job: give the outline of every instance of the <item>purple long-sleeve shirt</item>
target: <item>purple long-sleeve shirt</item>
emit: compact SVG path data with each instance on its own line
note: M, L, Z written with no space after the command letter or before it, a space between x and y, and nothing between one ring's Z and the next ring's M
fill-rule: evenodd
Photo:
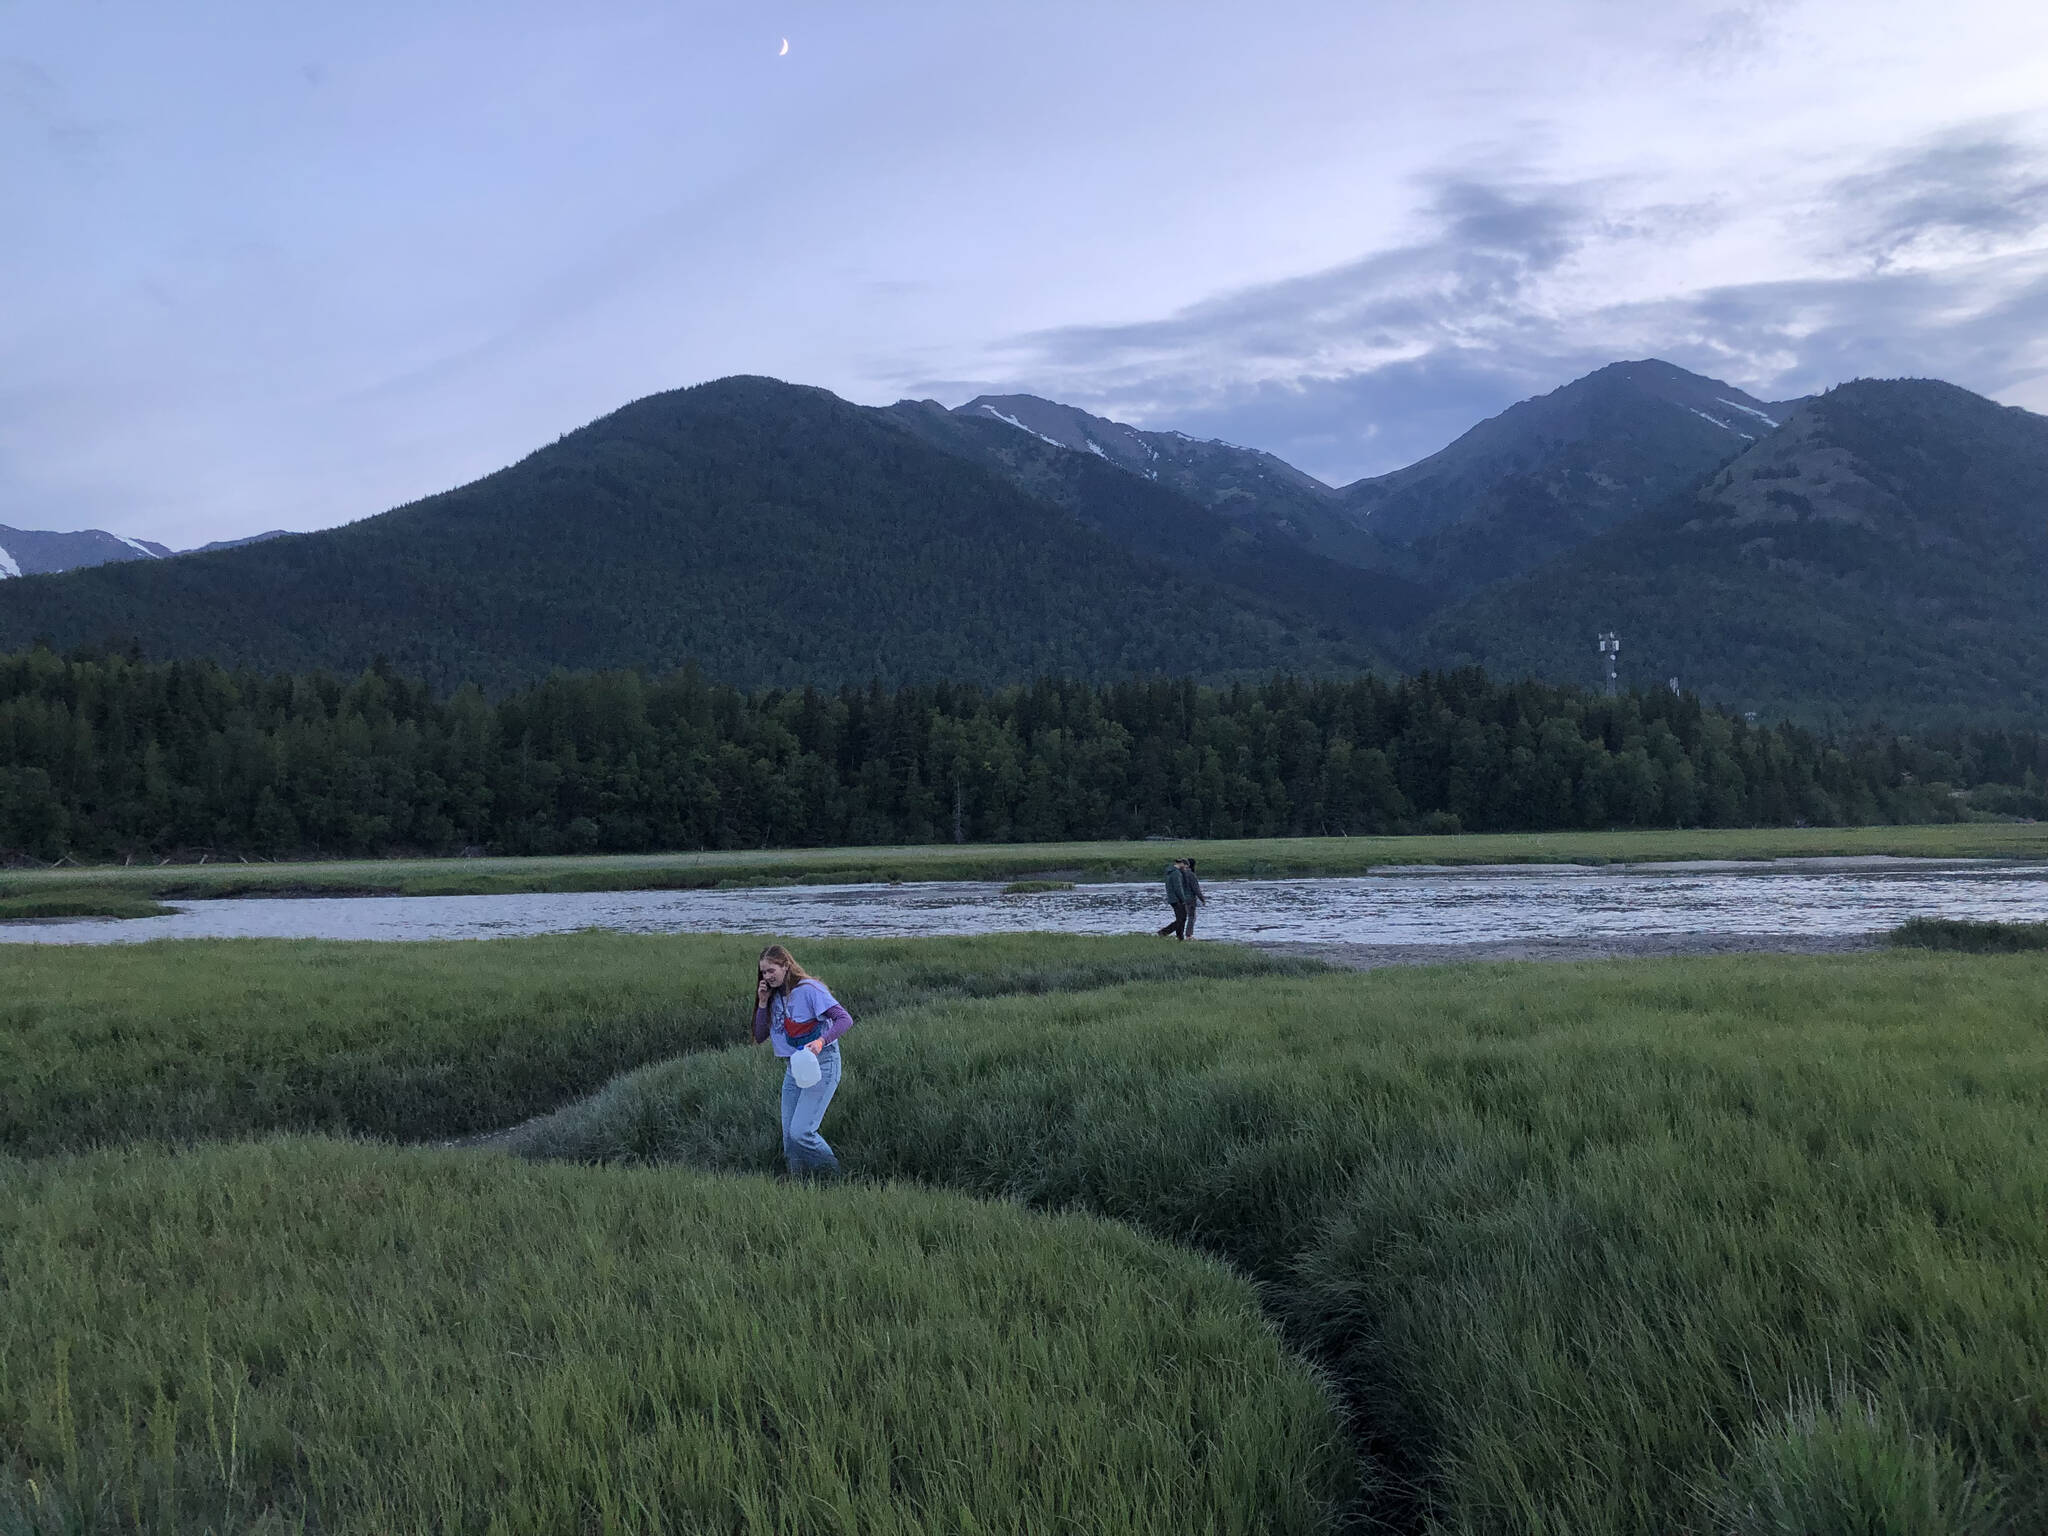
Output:
M804 1026L820 1020L824 1021L823 1046L832 1045L852 1027L854 1020L819 981L807 978L789 989L788 995L772 994L768 1007L754 1010L753 1037L756 1042L772 1040L775 1056L787 1058L798 1048L790 1044L786 1024L795 1023L802 1034Z

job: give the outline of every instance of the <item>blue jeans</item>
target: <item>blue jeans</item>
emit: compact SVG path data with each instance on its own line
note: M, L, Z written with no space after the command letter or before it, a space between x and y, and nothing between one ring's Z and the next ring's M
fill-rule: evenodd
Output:
M820 1080L810 1088L800 1088L786 1070L781 1095L782 1150L791 1175L813 1172L836 1173L840 1170L835 1154L819 1132L823 1117L841 1079L841 1051L836 1042L819 1053Z

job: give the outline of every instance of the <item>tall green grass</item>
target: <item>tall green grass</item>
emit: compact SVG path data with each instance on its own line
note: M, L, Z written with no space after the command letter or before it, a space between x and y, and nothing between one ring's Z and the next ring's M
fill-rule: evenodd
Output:
M1972 957L1915 950L1811 959L1268 974L1266 962L1219 946L1045 938L848 942L799 947L862 1016L828 1130L848 1165L869 1175L1093 1213L1231 1260L1262 1282L1268 1312L1327 1365L1388 1477L1378 1509L1407 1528L1457 1533L2030 1533L2048 1527L2048 956ZM441 946L158 945L123 952L24 952L0 992L0 1103L23 1150L160 1135L238 1135L293 1116L380 1134L444 1135L499 1124L605 1081L611 1072L700 1047L614 1082L517 1138L532 1154L765 1172L776 1165L775 1068L759 1051L715 1048L744 1030L745 988L758 940L603 935ZM13 1172L33 1181L90 1166L99 1191L56 1202L77 1214L72 1248L52 1247L47 1230L0 1262L0 1326L33 1336L47 1303L22 1287L18 1254L39 1252L49 1274L144 1231L202 1281L232 1222L215 1219L202 1250L180 1238L193 1204L155 1184L126 1201L108 1196L105 1169L211 1168L214 1155L104 1157ZM537 1200L517 1228L463 1176L437 1214L445 1255L533 1239L546 1246L555 1206ZM144 1455L153 1423L67 1409L108 1490L152 1487ZM100 1509L78 1478L52 1484L61 1435L13 1491L25 1510ZM299 1268L245 1272L281 1304L326 1285L340 1248L299 1254ZM604 1484L611 1442L587 1437L550 1487ZM133 1357L183 1361L184 1382L204 1381L210 1355L156 1338ZM626 1168L536 1170L595 1200ZM425 1159L430 1185L448 1169L519 1178L504 1160ZM466 1314L454 1280L437 1316L459 1330ZM54 1355L38 1422L57 1423ZM119 1334L109 1306L76 1337ZM0 1405L0 1449L28 1412ZM210 1171L194 1187L264 1188ZM168 1225L137 1227L153 1199Z
M830 1132L849 1168L1055 1208L1092 1211L1235 1260L1268 1284L1269 1304L1335 1372L1405 1498L1389 1513L1437 1532L1823 1533L2048 1529L2048 959L1888 955L1384 971L1364 975L1217 982L920 1008L879 1023L852 1045ZM768 1070L743 1052L714 1052L636 1074L516 1139L529 1155L754 1170L774 1165L775 1127ZM1868 1422L1834 1411L1787 1418L1788 1403L1869 1403ZM1897 1524L1896 1509L1950 1510L1950 1523Z
M1732 1536L1792 1536L1796 1533L1856 1533L1860 1536L1991 1536L2026 1528L2008 1519L2000 1498L1943 1433L1915 1428L1894 1408L1839 1381L1825 1392L1816 1386L1801 1388L1780 1412L1758 1422L1736 1447L1732 1461L1716 1480L1697 1489L1716 1529Z
M503 1158L298 1141L208 1149L179 1156L137 1150L0 1168L0 1529L41 1534L146 1531L605 1533L732 1532L802 1536L1084 1531L1112 1536L1319 1532L1350 1491L1354 1465L1325 1392L1261 1321L1249 1286L1220 1267L1087 1217L1050 1217L911 1189L809 1190L691 1174L526 1167Z
M292 863L101 867L0 873L0 895L46 893L82 883L168 897L297 893L435 895L634 889L687 889L726 885L806 883L841 884L896 880L1141 879L1157 877L1169 855L1193 854L1207 879L1357 875L1379 866L1419 864L1614 862L1882 854L1939 857L2048 857L2048 825L1982 822L1894 827L1717 829L1394 836L793 849L598 856L364 860Z
M2006 954L2048 950L2048 923L2007 923L1922 917L1910 919L1889 933L1888 940L1895 947L1946 950L1984 954Z
M23 947L0 951L0 1150L30 1156L144 1138L175 1142L287 1129L420 1140L494 1129L557 1106L638 1065L748 1038L757 937L635 936L588 932L558 937L423 944L208 941L103 948ZM1056 991L1122 981L1256 973L1301 965L1216 946L1165 946L1150 938L1077 940L1005 934L984 938L802 943L797 950L860 1017L936 998Z
M80 884L45 889L32 889L22 894L0 896L0 921L25 921L95 917L126 919L172 915L173 909L159 903L142 891Z

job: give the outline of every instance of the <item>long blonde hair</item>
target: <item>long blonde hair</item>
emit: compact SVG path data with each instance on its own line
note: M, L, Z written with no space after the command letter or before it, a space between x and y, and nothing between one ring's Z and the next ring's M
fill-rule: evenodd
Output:
M785 967L785 974L781 987L774 990L786 998L792 987L798 982L814 979L798 962L788 949L780 944L770 944L762 950L757 960L757 985L759 980L759 964L763 961L774 961Z

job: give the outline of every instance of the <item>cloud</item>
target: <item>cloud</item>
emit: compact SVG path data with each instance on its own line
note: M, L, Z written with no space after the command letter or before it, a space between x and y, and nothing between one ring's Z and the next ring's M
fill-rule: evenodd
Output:
M1617 359L1657 356L1774 399L1813 392L1852 376L1934 375L1993 396L2048 402L2048 183L2041 153L2026 142L1984 128L1921 145L1816 190L1813 225L1843 232L1828 258L1784 278L1642 291L1639 272L1712 270L1682 258L1758 211L1704 203L1631 203L1622 184L1448 175L1435 180L1417 239L1322 272L1225 294L1152 322L1033 332L994 352L980 389L1028 389L1146 426L1169 427L1260 446L1335 484L1394 468L1431 453L1482 418ZM927 382L917 392L952 394Z
M1991 396L2025 394L2048 374L2048 253L2030 252L1936 272L1883 272L1857 277L1791 280L1709 290L1683 299L1600 316L1639 331L1683 338L1680 348L1757 381L1759 390L1784 395L1814 392L1851 377L1916 375L1942 378Z
M1429 336L1483 333L1496 315L1515 312L1538 282L1573 256L1597 221L1586 189L1569 186L1513 186L1446 177L1436 184L1423 218L1435 226L1426 238L1327 271L1221 296L1161 320L1123 325L1063 328L1021 337L1013 346L1016 359L1042 371L1086 373L1103 385L1136 384L1160 371L1207 374L1221 381L1270 383L1316 374L1335 376L1420 355Z
M1610 186L1467 174L1437 176L1428 183L1418 239L1327 271L1226 294L1158 320L1115 326L1071 327L1025 335L994 353L985 387L1027 388L1134 421L1258 444L1327 479L1342 480L1412 461L1513 400L1565 381L1554 376L1560 364L1594 367L1613 358L1575 340L1550 291L1590 247L1659 241L1713 225L1713 209L1690 205L1621 206ZM921 379L915 392L952 396L941 382Z
M1984 254L2033 239L2048 225L2048 155L2019 140L1979 130L1949 135L1899 157L1879 169L1839 180L1831 189L1833 205L1848 227L1843 249L1880 270L1961 253Z

